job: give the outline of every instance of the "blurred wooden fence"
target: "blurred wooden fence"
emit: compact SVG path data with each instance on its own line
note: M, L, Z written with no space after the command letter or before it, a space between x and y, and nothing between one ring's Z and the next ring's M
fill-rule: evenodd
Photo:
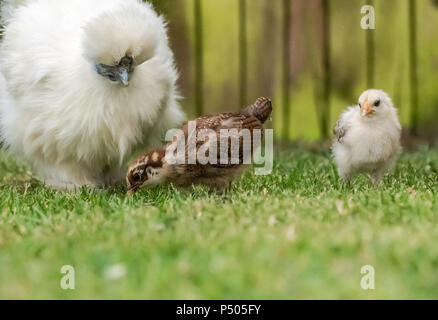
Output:
M205 67L204 58L206 53L205 40L209 36L204 27L205 4L209 1L221 1L219 0L193 0L189 1L179 0L149 0L172 21L172 13L192 5L193 21L190 25L186 20L173 27L174 34L170 36L179 42L179 33L183 29L187 29L187 33L192 34L193 50L191 50L191 61L194 67L193 84L192 90L195 115L201 115L206 112L205 103ZM326 140L330 135L330 111L331 107L333 66L332 61L332 42L335 35L331 34L332 24L331 0L311 0L312 3L317 3L322 14L321 19L321 44L319 57L322 68L319 76L313 79L318 82L315 97L318 119L319 137ZM281 118L282 133L276 133L277 138L289 139L294 129L290 127L289 123L291 116L291 102L294 98L291 61L294 57L291 48L294 34L293 29L294 5L298 0L282 0L275 1L265 0L274 5L280 5L282 13L280 23L282 34L278 35L281 40L281 63L281 101L275 101L276 105L281 105L281 114L276 113L276 117ZM409 64L410 106L409 124L413 133L418 133L419 123L419 99L418 52L418 17L417 0L399 0L405 1L408 14ZM235 58L238 62L238 103L240 107L250 103L248 95L248 51L255 48L248 48L248 19L247 8L252 0L233 0L239 3L236 7L238 20L237 28L238 40L238 54ZM366 83L368 87L373 87L375 83L376 48L374 30L365 31L366 72ZM376 0L354 0L364 4L374 5ZM438 0L430 0L436 4ZM182 74L187 70L181 70Z
M318 124L321 138L326 139L330 137L330 115L332 88L332 80L331 43L333 35L331 33L331 23L330 0L319 0L322 10L322 50L321 54L322 74L320 78L320 93L317 98L318 112L319 117ZM282 112L281 117L283 124L283 132L276 136L288 140L293 129L289 126L291 98L293 99L291 76L291 52L292 4L294 0L282 0L282 52L281 65L282 73L281 96ZM419 82L418 75L417 8L417 0L401 0L407 3L409 15L409 84L411 88L411 102L410 125L413 133L417 133L418 127L419 101L418 90ZM203 39L207 36L203 28L203 2L212 0L193 0L194 24L193 28L194 38L194 62L195 68L194 91L196 116L205 113L205 104L203 91L204 71L203 55L205 51ZM237 0L238 4L238 29L239 53L237 57L239 65L239 104L242 106L248 103L248 71L247 14L248 0ZM374 36L375 30L369 30L365 32L366 54L366 83L369 88L374 87L375 79L375 60L376 50ZM363 4L374 5L374 0L364 0Z

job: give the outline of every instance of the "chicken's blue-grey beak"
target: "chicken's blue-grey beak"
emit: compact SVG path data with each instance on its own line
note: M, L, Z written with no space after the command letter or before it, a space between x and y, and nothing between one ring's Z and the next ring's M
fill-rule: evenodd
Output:
M119 79L121 83L125 86L128 86L129 84L129 73L128 69L124 68L122 68L119 73Z
M124 57L118 65L112 66L101 64L95 63L94 67L96 72L101 76L106 78L113 82L118 82L124 85L125 87L129 85L130 77L134 69L133 63L133 59L128 57Z

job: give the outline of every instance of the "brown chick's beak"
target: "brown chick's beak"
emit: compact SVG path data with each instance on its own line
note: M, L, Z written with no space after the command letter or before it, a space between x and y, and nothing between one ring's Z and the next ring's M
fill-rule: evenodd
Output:
M375 113L374 112L374 111L371 104L369 102L365 102L363 106L362 107L362 115L365 116L369 116Z
M138 186L134 186L130 188L129 188L127 192L127 195L130 196L134 196L135 194L139 189L139 187Z

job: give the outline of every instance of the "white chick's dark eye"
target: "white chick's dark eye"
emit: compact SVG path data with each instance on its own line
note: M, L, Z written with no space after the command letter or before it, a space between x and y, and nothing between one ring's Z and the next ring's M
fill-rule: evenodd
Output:
M380 100L379 100L375 102L374 105L375 107L379 107L381 102Z
M359 108L362 108L362 106L363 105L359 104Z

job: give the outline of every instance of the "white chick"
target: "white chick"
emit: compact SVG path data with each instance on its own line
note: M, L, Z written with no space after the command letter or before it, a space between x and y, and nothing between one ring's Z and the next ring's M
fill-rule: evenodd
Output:
M80 186L99 187L123 182L126 168L125 163L137 150L161 144L167 129L179 126L184 117L179 105L176 83L178 75L174 65L174 58L168 44L165 21L153 9L151 4L136 0L9 0L3 3L4 30L0 51L0 92L0 138L9 151L27 161L38 178L54 188L72 188Z
M401 151L401 126L398 118L398 114L388 94L380 90L366 90L360 97L358 106L349 107L341 116L334 129L334 133L336 138L333 145L333 153L335 162L338 168L338 172L341 179L348 183L354 175L361 173L369 173L374 184L378 184L382 179L385 174L395 163Z

